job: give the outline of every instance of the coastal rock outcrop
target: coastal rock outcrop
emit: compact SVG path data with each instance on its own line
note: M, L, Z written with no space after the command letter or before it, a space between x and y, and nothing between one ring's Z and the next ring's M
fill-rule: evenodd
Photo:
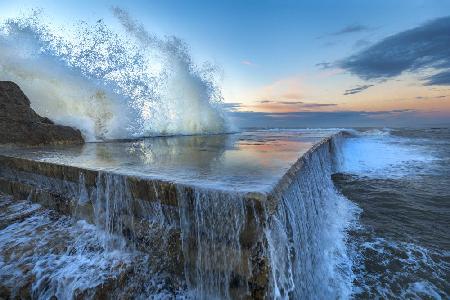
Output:
M56 144L85 143L80 131L71 127L54 124L50 119L38 115L30 106L30 101L17 84L9 81L0 81L0 144L12 144L31 145Z

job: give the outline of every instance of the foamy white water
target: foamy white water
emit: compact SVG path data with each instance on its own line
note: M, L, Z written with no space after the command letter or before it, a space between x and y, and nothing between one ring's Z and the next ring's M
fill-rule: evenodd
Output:
M222 98L220 90L216 84L214 67L198 68L190 57L187 44L175 37L159 38L146 31L142 25L130 18L126 12L115 7L112 11L118 24L107 24L100 20L93 24L81 22L76 25L57 28L41 13L35 12L26 17L4 20L0 24L0 79L15 81L30 98L32 107L40 114L49 117L57 123L76 127L80 129L87 140L127 138L156 135L191 134L202 134L226 132L230 129L220 105Z
M408 145L406 138L394 137L390 136L389 129L381 130L377 129L364 132L351 131L355 134L355 137L346 139L342 145L341 152L342 157L338 170L339 172L369 177L400 177L410 175L412 164L416 164L420 171L419 165L429 162L435 159L432 155L416 146Z

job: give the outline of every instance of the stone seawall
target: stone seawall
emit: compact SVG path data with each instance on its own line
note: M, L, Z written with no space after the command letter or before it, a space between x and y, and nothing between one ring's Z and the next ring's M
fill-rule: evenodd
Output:
M334 152L333 139L340 138L339 134L323 139L298 159L282 177L270 192L243 192L216 190L150 178L125 175L107 171L88 169L10 156L0 155L0 192L12 195L17 199L29 199L62 214L85 220L105 230L110 234L123 236L134 247L151 255L164 266L165 270L182 280L202 298L217 296L224 298L272 298L276 290L267 232L272 218L279 210L283 198L305 171L304 169L317 153L327 153L326 165Z
M155 256L167 256L163 259L158 258L175 277L181 277L196 273L199 249L213 248L220 249L221 255L245 259L262 260L256 256L261 254L262 233L255 223L263 214L263 205L266 195L258 192L242 193L207 190L155 179L149 179L75 167L0 155L0 191L13 196L16 200L29 199L46 207L57 211L62 214L85 220L106 230L110 233L122 235L139 250ZM212 240L200 245L197 239L198 235L208 235L204 231L210 230L210 225L203 228L188 229L196 232L183 237L180 226L190 227L180 224L180 208L184 211L191 224L196 222L195 205L204 198L225 199L230 196L234 199L243 199L245 224L237 239L242 247L228 248L227 241ZM252 296L261 298L266 292L267 284L267 267L264 263L260 268L249 269L245 263L235 262L234 266L237 270L228 270L230 261L222 260L208 266L202 266L202 272L213 272L210 268L214 267L220 278L222 272L232 273L233 280L241 282L235 287L230 287L230 298L242 294L247 294L247 290L242 291L242 286L252 285ZM197 286L199 278L190 278L192 284ZM95 211L99 204L104 207ZM211 253L201 251L206 256ZM230 236L219 238L227 240ZM221 214L222 210L215 213Z

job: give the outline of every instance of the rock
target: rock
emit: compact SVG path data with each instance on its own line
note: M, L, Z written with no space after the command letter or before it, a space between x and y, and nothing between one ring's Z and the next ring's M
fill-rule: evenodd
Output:
M19 86L12 82L8 81L0 81L0 144L12 144L31 145L81 143L85 143L80 131L68 126L56 125L49 119L38 115L30 106L30 102Z

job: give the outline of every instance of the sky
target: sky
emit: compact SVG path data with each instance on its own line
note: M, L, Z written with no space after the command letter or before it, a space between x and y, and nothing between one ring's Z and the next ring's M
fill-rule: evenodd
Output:
M41 8L58 23L111 18L111 6L117 6L125 10L149 31L159 36L176 36L188 43L193 60L199 64L208 61L218 66L225 105L230 115L240 126L285 127L411 126L448 126L450 122L450 0L375 0L255 1L181 1L177 0L145 1L46 1L0 0L0 16L5 17L17 15L21 11L35 7Z

